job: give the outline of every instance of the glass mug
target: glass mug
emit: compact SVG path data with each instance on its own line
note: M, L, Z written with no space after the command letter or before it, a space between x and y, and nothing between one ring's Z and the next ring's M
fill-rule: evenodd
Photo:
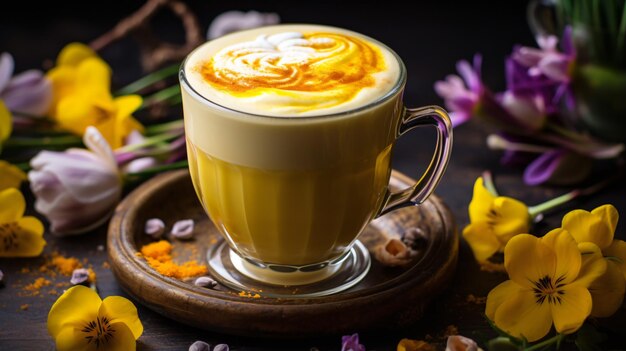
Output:
M356 238L370 221L390 211L403 207L423 203L434 190L446 169L452 146L452 127L446 111L439 107L405 108L402 102L402 95L407 76L405 66L397 55L383 44L356 33L349 32L389 51L400 67L397 80L386 94L347 111L311 116L277 116L245 112L221 105L203 95L190 83L187 65L190 58L208 42L189 55L180 70L180 79L190 172L195 190L205 210L226 241L209 248L208 259L210 272L220 282L234 289L260 291L267 296L319 296L334 293L352 287L365 276L370 265L369 253ZM424 126L435 126L438 136L433 157L421 178L411 187L399 192L391 192L388 188L391 171L391 157L396 140L410 130ZM267 26L274 31L281 28L298 29L308 26ZM315 26L331 32L341 30L336 28Z

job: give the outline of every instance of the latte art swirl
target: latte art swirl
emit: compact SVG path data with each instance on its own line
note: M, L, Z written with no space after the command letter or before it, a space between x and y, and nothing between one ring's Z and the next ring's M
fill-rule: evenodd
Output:
M281 107L298 112L326 108L341 104L352 99L365 88L374 87L377 83L375 74L386 69L385 60L379 48L359 38L339 33L314 32L305 34L298 32L285 32L269 35L259 35L256 40L238 43L225 47L219 51L210 59L204 62L197 68L205 81L221 91L237 97L252 97L270 94L276 97L272 103L276 105L276 101L284 101Z

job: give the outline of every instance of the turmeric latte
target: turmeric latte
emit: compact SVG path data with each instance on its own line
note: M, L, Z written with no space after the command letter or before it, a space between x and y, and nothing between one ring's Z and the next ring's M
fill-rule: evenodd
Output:
M193 52L186 64L185 69L191 86L202 96L222 106L249 113L278 116L309 116L341 112L354 109L378 100L391 90L398 79L399 69L397 61L389 50L358 34L337 28L305 25L291 25L261 28L231 35L209 42Z

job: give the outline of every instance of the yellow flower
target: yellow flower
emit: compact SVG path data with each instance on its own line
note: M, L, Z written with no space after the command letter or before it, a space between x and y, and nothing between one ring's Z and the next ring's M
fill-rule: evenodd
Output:
M17 167L5 161L0 160L0 191L10 188L19 188L21 182L27 178L25 173Z
M0 191L0 257L32 257L40 255L46 243L43 237L44 228L41 222L37 218L29 216L23 217L26 205L24 198L18 189L12 188Z
M54 118L61 127L78 135L83 135L88 126L93 126L99 130L104 137L114 149L123 145L124 138L134 130L143 131L143 126L132 117L132 113L138 109L142 103L141 97L137 95L130 95L113 98L110 92L110 81L111 69L93 50L83 44L77 43L70 43L62 50L57 60L57 66L48 72L47 77L52 83L53 89L53 100L49 114Z
M511 239L504 250L505 266L510 279L497 286L487 296L486 315L501 329L516 337L525 338L531 342L541 339L549 332L553 324L557 332L565 334L573 333L580 328L592 310L592 298L588 288L591 283L606 272L606 261L597 255L589 254L583 259L576 242L566 229L556 228L540 239L528 234L519 235Z
M562 227L570 232L578 243L582 251L592 251L587 243L592 243L599 249L594 254L607 257L607 269L605 274L592 283L590 290L593 300L593 307L591 315L595 317L607 317L612 315L621 307L626 289L626 242L614 239L614 234L620 215L614 206L607 204L596 208L590 212L580 209L571 211L564 216L562 222ZM618 258L618 262L610 257Z
M397 351L434 351L437 349L427 342L421 340L405 339L401 339L397 346Z
M7 139L8 139L12 131L12 117L11 113L2 100L0 100L0 144Z
M498 252L502 252L508 241L516 235L528 232L530 220L527 205L513 198L493 195L483 186L483 180L480 176L475 182L473 198L469 206L469 212L470 224L464 228L463 235L470 246L478 262L485 262L493 255Z
M49 334L55 339L57 351L132 351L136 349L136 340L143 333L143 327L137 313L137 309L128 299L118 296L110 296L102 300L94 290L79 285L68 289L54 304L49 313L47 322Z

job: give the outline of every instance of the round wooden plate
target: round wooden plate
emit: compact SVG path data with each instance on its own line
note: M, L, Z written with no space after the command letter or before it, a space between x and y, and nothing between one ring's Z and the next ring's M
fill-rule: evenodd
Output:
M172 319L197 327L236 335L274 337L315 336L322 334L335 334L374 329L378 330L406 326L420 318L426 305L441 291L452 276L457 262L458 240L453 216L441 199L433 195L421 206L400 209L373 221L359 237L370 251L390 237L400 237L407 229L417 228L421 230L423 241L414 263L404 268L383 266L372 256L372 266L366 277L354 287L334 295L314 298L275 298L263 297L257 298L247 297L221 286L211 289L194 286L191 281L183 281L161 275L149 266L137 253L140 247L153 240L143 233L146 219L157 217L164 221L168 231L176 220L191 218L196 222L195 237L190 241L179 241L167 237L174 245L174 260L181 261L192 259L205 263L207 247L215 244L221 236L206 215L196 196L187 171L177 171L160 175L142 185L126 197L117 208L109 226L108 251L111 267L121 286L140 303ZM390 187L396 189L406 188L415 181L394 170Z

